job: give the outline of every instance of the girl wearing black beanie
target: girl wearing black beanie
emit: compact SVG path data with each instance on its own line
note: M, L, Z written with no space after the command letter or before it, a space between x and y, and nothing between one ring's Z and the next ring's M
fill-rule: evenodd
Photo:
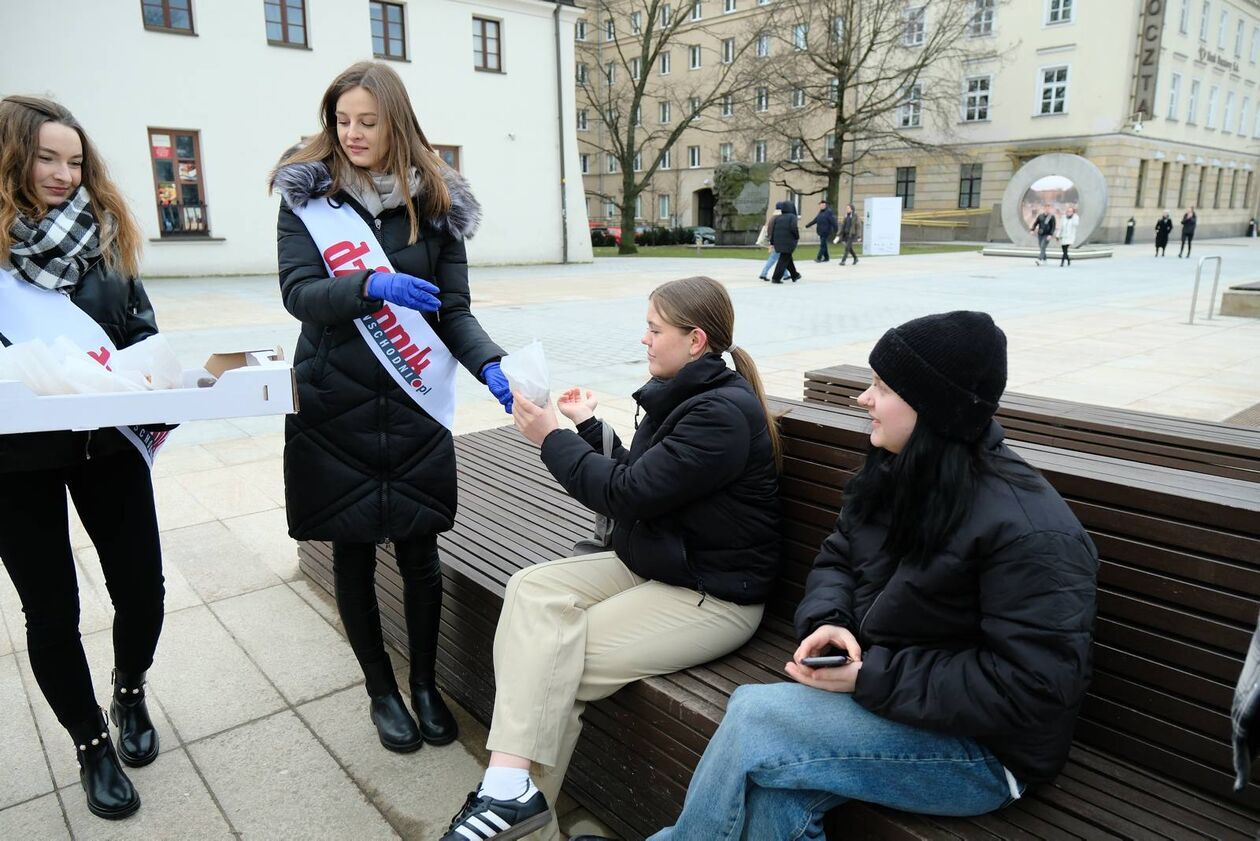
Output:
M858 401L872 416L871 450L864 465L848 484L838 525L820 548L795 617L800 646L785 669L797 683L739 687L695 772L679 822L654 838L821 838L824 813L845 800L857 799L911 812L973 816L1001 808L1022 796L1028 786L1052 781L1066 761L1075 722L1090 676L1098 552L1058 492L1003 443L1003 428L992 418L1006 382L1006 337L984 312L953 312L918 318L886 332L869 356L875 380ZM838 654L848 658L843 666L811 666L805 658Z

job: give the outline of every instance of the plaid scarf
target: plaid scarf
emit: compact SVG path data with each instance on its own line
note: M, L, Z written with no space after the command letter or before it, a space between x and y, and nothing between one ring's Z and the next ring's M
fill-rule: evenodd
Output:
M61 290L67 293L77 285L93 259L100 254L99 227L91 207L89 194L86 188L80 186L66 202L52 209L36 224L19 215L10 228L12 239L9 258L17 275L26 281L49 290Z

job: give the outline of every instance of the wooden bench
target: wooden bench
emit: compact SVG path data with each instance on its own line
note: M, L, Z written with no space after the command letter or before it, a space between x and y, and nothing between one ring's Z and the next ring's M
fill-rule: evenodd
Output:
M1260 786L1249 785L1239 797L1232 796L1228 708L1260 602L1260 485L1021 443L1016 448L1064 494L1099 546L1102 557L1096 648L1096 674L1068 766L1056 782L997 814L967 819L932 818L850 803L828 816L833 837L907 839L1254 838L1260 828ZM724 659L682 672L638 682L587 709L584 732L565 789L625 838L641 838L677 817L693 768L721 718L731 691L740 684L783 681L782 665L796 646L790 620L818 546L834 525L842 485L863 459L867 444L865 419L850 410L778 400L787 457L782 482L785 521L783 578L757 634L744 648ZM537 451L509 427L457 437L461 499L456 528L441 538L447 597L439 656L439 677L445 691L484 723L490 720L494 691L491 646L506 581L520 567L568 554L572 543L590 533L592 516L562 492L538 460ZM379 585L387 634L401 643L400 583L390 564L382 564ZM303 543L302 567L313 580L331 590L331 553L325 544Z
M1260 482L1260 429L1104 407L1044 397L1009 392L1004 395L997 415L1009 438L1209 474ZM856 407L856 397L871 384L871 369L847 364L806 372L804 392L805 401L850 407Z

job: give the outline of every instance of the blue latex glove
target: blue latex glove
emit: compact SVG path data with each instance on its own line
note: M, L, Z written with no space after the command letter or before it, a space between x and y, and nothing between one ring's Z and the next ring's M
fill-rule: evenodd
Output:
M500 362L494 361L484 366L481 373L482 377L493 396L504 406L506 413L511 414L513 406L513 398L507 378L501 371Z
M367 292L369 297L381 299L411 309L424 312L436 312L440 307L440 302L437 296L439 288L430 282L407 274L375 272L368 277Z

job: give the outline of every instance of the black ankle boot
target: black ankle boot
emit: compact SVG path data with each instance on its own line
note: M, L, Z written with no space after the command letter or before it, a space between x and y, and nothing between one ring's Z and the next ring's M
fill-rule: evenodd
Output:
M376 727L381 744L388 750L399 753L409 753L418 750L424 743L415 721L406 707L399 690L395 688L387 693L371 697L370 702L371 719Z
M92 814L105 819L115 820L125 818L136 812L140 806L140 797L120 765L108 732L108 726L103 714L99 713L91 719L69 730L75 743L81 783L86 795L88 809Z
M113 696L110 707L110 718L119 729L117 752L123 763L131 767L142 767L152 762L159 754L159 739L147 709L144 690L145 672L131 674L115 669L113 675Z
M411 683L412 707L416 714L424 741L436 746L446 745L454 741L458 736L458 725L434 683Z

